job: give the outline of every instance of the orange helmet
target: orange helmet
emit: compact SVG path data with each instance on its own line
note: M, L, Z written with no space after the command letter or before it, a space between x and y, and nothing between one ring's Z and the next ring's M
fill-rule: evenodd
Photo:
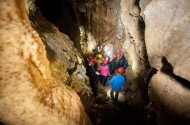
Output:
M108 63L107 59L106 61L105 59L103 62L104 65L107 65Z
M122 51L120 51L119 54L120 56L124 56L124 52Z
M113 54L112 56L115 60L117 58L117 54Z
M123 74L124 73L124 69L121 67L117 69L117 71L119 74Z

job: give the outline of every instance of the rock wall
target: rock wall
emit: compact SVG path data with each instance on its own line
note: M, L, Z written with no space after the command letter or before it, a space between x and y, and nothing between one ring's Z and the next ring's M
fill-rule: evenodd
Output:
M151 99L157 110L158 115L160 124L190 124L190 112L189 107L190 103L189 98L190 100L190 82L189 84L190 58L189 59L190 52L189 37L190 27L190 12L189 8L190 4L190 1L186 0L182 0L180 1L176 0L172 1L168 0L152 0L146 7L144 12L146 29L145 27L145 38L147 50L149 61L152 67L157 68L158 72L152 79L150 85L150 95Z
M2 0L0 3L0 47L0 121L5 124L24 125L32 124L43 125L50 125L54 124L59 125L63 124L84 125L89 125L90 121L84 110L84 108L77 94L70 88L60 82L62 80L55 80L51 73L50 69L50 65L48 60L46 56L45 47L40 38L37 32L31 27L30 22L26 13L23 0L19 1L15 0ZM72 56L78 57L78 63L81 57L76 55L78 54ZM71 63L71 68L77 61ZM76 68L80 68L79 64ZM68 37L63 38L68 40ZM45 38L50 36L48 34ZM61 43L57 43L57 45ZM72 57L69 58L73 59Z
M89 85L89 79L86 75L86 69L84 66L84 61L82 56L81 55L74 46L73 42L72 42L68 36L60 32L54 25L49 22L43 17L38 9L36 9L36 5L33 2L29 1L28 2L29 7L28 5L29 14L32 25L37 31L42 39L42 40L46 47L47 55L48 59L50 62L51 71L54 78L72 87L79 95L83 95L88 94L86 95L91 95L91 91Z
M131 99L133 105L139 105L144 106L147 102L147 97L146 88L148 83L146 81L147 72L150 67L149 64L147 56L145 43L144 36L144 29L145 27L144 22L141 16L140 15L140 9L138 5L138 1L134 0L128 0L130 1L122 0L120 2L121 9L120 14L121 22L123 25L125 37L122 47L122 48L126 53L126 57L128 58L130 67L129 67L127 72L126 75L129 80L128 81L128 86L131 91L130 93L131 97L128 99Z
M60 30L58 31L60 31L69 36L69 37L72 41L72 42L79 52L82 54L82 50L80 40L80 30L79 32L80 21L77 17L78 13L76 13L76 1L74 0L53 0L55 1L49 0L35 0L35 3L38 7L43 16L54 25Z
M93 105L92 94L93 94L90 87L89 83L89 79L86 75L86 69L84 66L84 62L83 58L76 48L75 47L73 43L68 36L58 30L58 28L56 27L44 18L41 14L38 8L35 3L29 0L27 3L28 3L28 11L32 25L36 30L39 34L42 39L42 40L46 47L47 55L48 59L50 62L50 67L53 77L63 83L69 86L74 89L76 93L80 96L81 100L84 105L87 112L89 112ZM86 100L90 100L87 103Z

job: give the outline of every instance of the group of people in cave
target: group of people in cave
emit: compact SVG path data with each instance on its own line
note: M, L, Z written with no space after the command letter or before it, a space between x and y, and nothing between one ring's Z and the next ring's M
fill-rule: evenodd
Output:
M123 87L125 83L126 79L124 75L125 70L128 66L128 64L127 60L124 55L124 53L125 52L121 51L117 54L118 53L115 53L111 56L103 56L103 54L102 53L98 53L94 56L91 55L87 57L87 75L89 76L90 80L90 85L94 94L94 98L98 96L98 83L100 82L102 87L106 87L104 86L109 85L111 86L111 90L110 94L111 100L109 100L109 101L114 103L118 101L118 96L120 91ZM115 95L114 97L114 93L115 91Z

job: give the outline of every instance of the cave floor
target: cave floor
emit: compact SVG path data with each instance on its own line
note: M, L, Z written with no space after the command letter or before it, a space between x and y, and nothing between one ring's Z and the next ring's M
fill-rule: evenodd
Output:
M95 103L94 107L89 115L93 125L147 125L146 114L144 110L138 110L133 107L128 105L127 101L123 102L111 103L109 98L108 100L105 89L107 88L99 87L98 90L98 96L94 99ZM100 86L102 85L97 85Z

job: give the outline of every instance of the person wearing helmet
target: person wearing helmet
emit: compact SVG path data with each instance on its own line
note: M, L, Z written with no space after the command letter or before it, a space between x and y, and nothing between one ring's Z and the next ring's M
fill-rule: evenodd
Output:
M108 62L107 60L104 60L103 63L100 64L100 81L103 86L105 86L107 81L107 79L110 75L109 67Z
M94 59L94 57L92 56L88 56L87 60L90 61Z
M120 51L119 54L120 57L118 63L118 68L121 67L124 69L126 69L128 66L128 62L126 58L124 56L124 52L122 51Z
M88 59L87 70L87 76L89 77L90 83L90 87L92 88L92 92L93 92L95 98L97 96L98 82L98 75L96 71L94 65L95 67L96 61L93 57L92 59L89 55L90 58L86 58Z
M117 54L113 54L112 57L112 58L109 63L110 76L111 74L112 76L115 72L115 71L117 68L118 63L117 58Z
M125 70L121 67L117 69L117 75L113 76L109 81L110 87L111 85L111 90L110 95L112 102L117 102L118 101L118 97L119 93L123 87L125 83L125 77L123 75L124 71ZM114 97L114 93L115 91L115 95Z
M103 61L102 58L103 60L103 55L102 54L98 54L97 57L97 65L96 70L99 71L100 71L100 65Z
M103 55L102 54L98 54L97 57L98 59L102 59L103 57Z
M88 56L85 62L85 65L88 66L90 62L93 62L94 58L91 54L90 56Z

